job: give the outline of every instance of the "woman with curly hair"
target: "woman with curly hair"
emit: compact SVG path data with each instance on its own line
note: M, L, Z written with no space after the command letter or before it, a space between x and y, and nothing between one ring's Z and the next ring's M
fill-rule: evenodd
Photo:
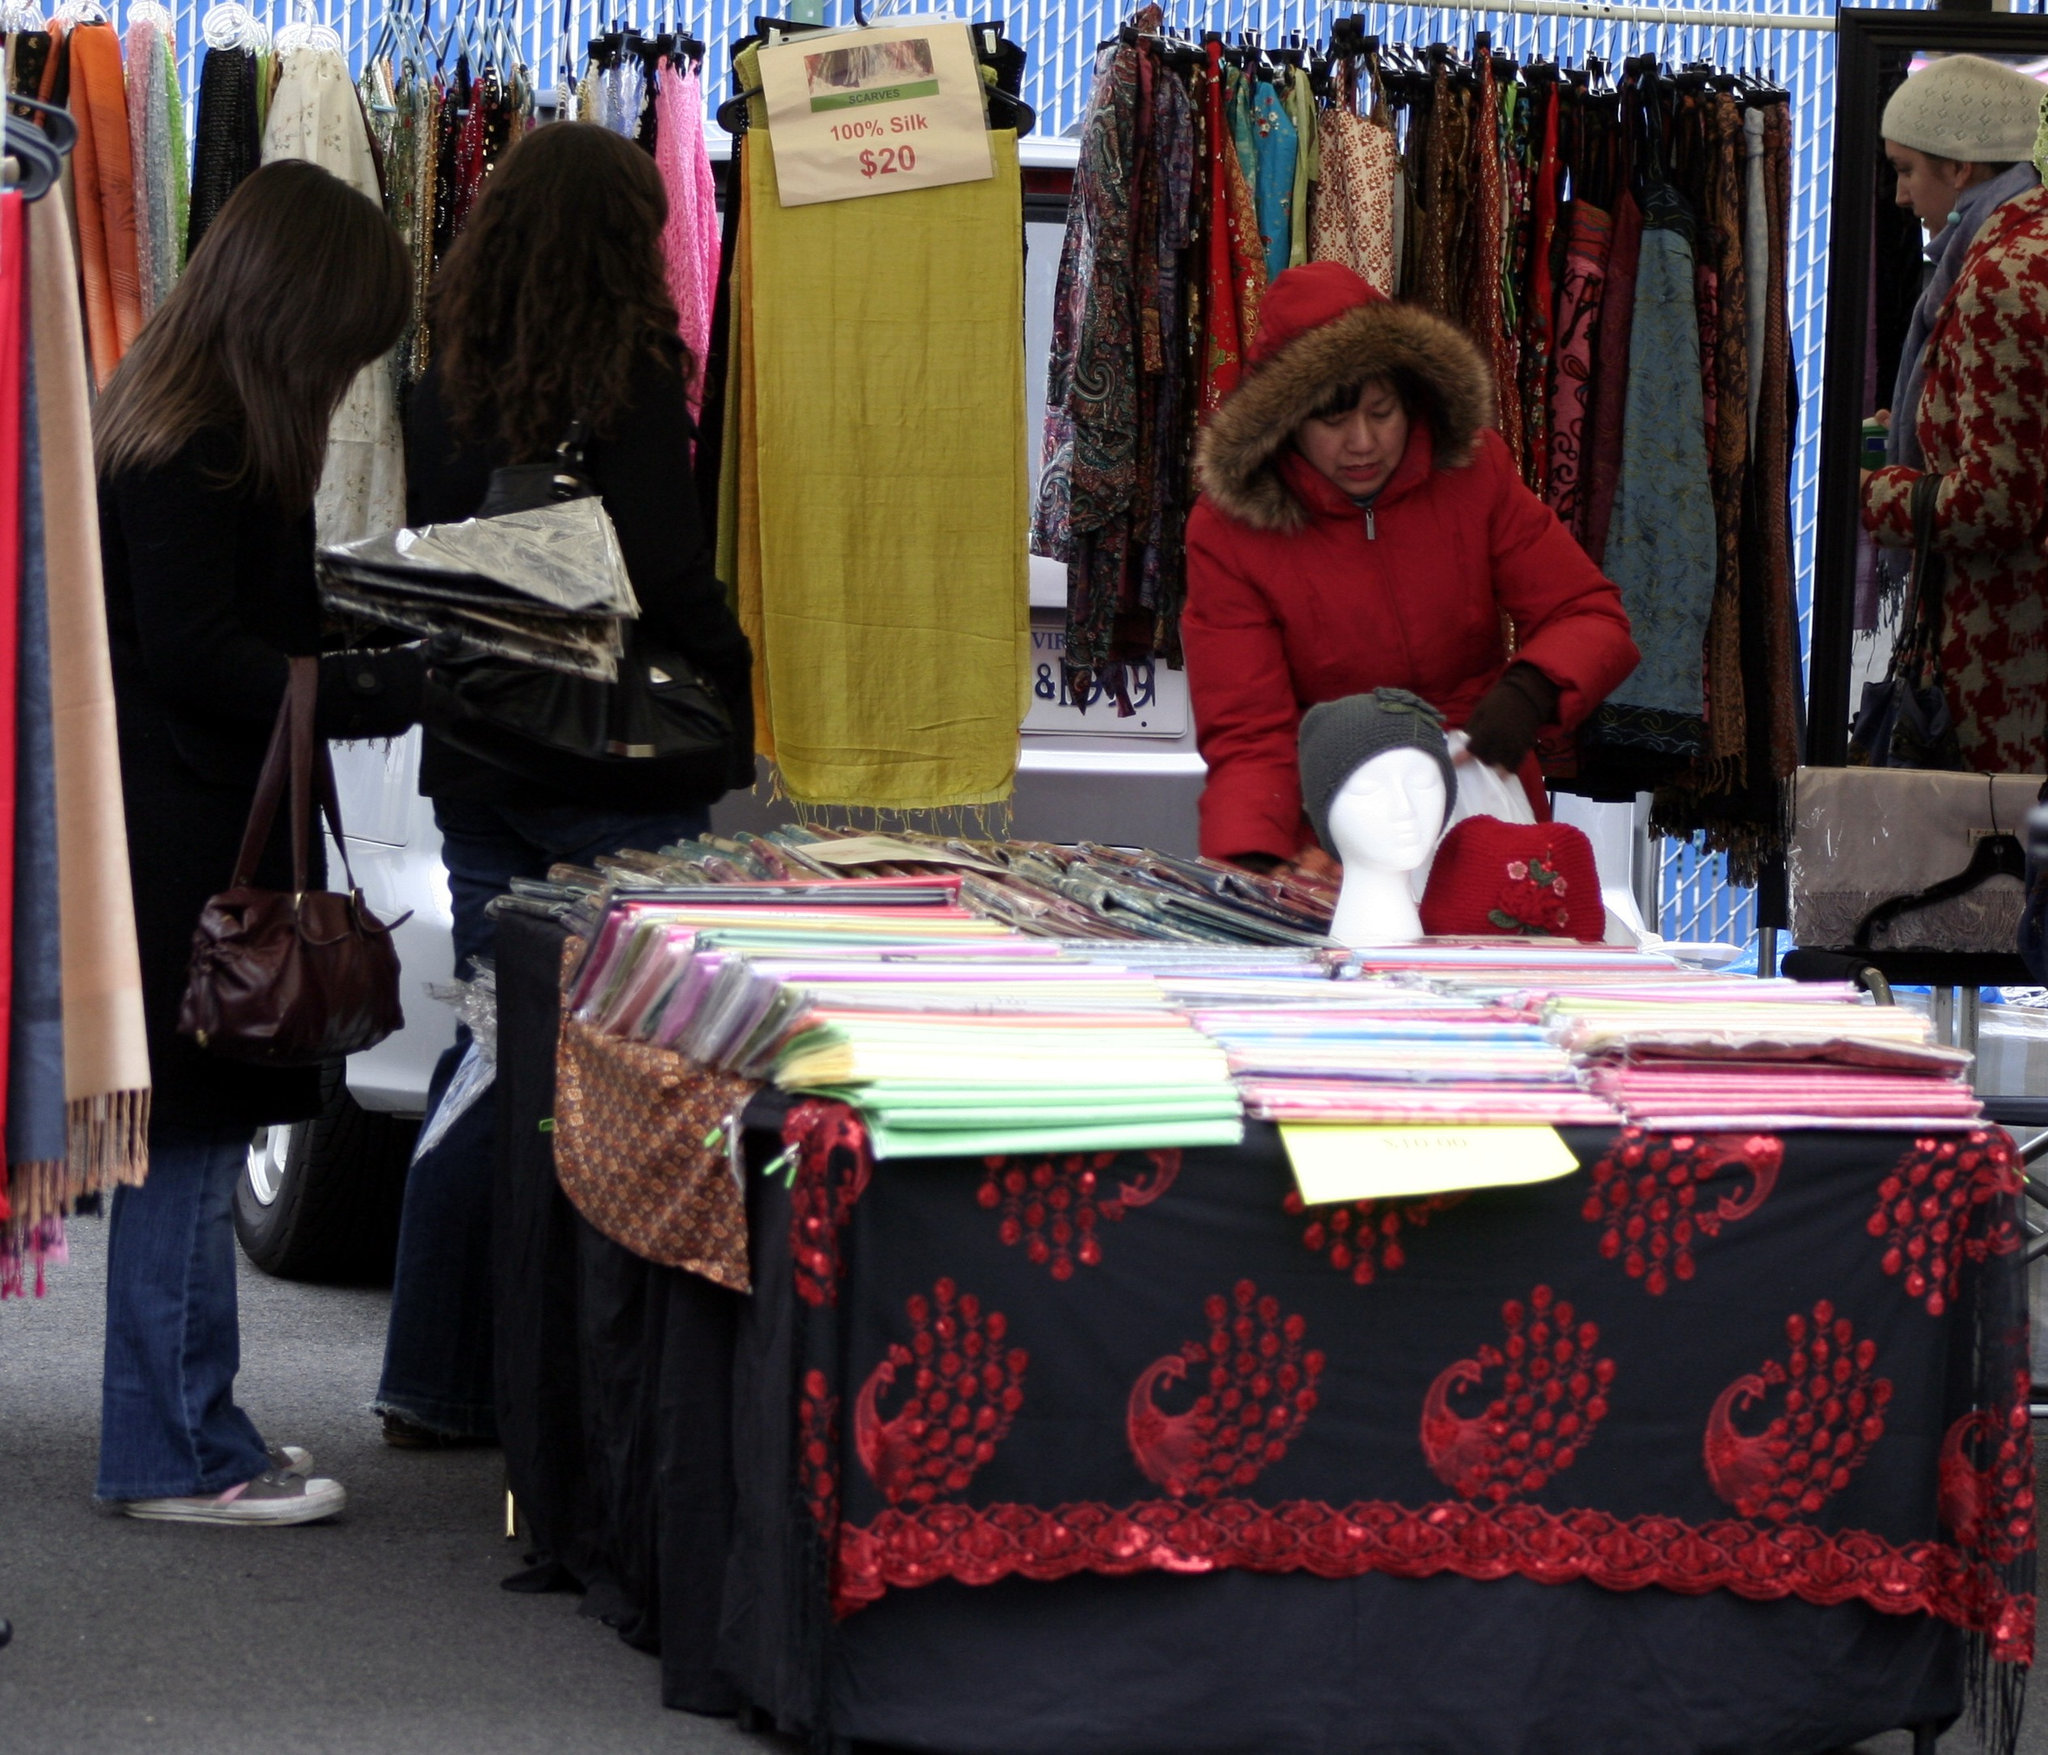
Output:
M724 698L735 729L727 785L752 784L751 651L713 574L691 476L687 386L696 365L682 345L659 251L668 203L651 157L626 139L597 126L558 122L518 141L493 174L435 283L433 366L416 391L408 422L408 522L415 526L476 516L499 466L549 461L574 427L586 434L585 469L612 520L640 609L640 634L693 662ZM493 1105L488 1091L409 1172L386 1357L377 1403L389 1442L413 1448L494 1439L488 1225ZM457 972L467 978L492 950L493 926L483 910L519 876L540 877L556 862L584 864L623 847L651 849L705 832L714 793L614 801L555 791L467 754L428 732L421 765L421 790L433 800L451 891ZM460 1041L438 1068L432 1098L437 1103L460 1058Z

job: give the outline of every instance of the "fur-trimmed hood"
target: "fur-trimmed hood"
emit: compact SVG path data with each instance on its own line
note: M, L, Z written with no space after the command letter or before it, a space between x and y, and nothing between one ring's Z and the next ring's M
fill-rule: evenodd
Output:
M1289 533L1306 528L1310 511L1283 473L1293 434L1332 386L1387 376L1402 385L1412 418L1429 427L1437 468L1458 468L1470 462L1482 430L1493 423L1493 376L1477 345L1457 326L1417 307L1377 298L1291 338L1261 363L1254 365L1202 430L1195 455L1199 486L1221 513L1256 530Z

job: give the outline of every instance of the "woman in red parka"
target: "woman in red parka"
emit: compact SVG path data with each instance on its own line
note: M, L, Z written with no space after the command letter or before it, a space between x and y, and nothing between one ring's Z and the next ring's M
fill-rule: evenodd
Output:
M1292 863L1330 874L1303 812L1296 748L1301 713L1313 704L1386 686L1408 689L1437 706L1479 759L1520 775L1539 817L1549 814L1532 748L1539 734L1574 728L1634 668L1638 657L1618 591L1521 480L1492 421L1492 374L1473 341L1446 320L1387 299L1347 267L1327 261L1285 271L1267 290L1244 381L1204 428L1196 459L1203 493L1188 527L1188 595L1182 631L1200 749L1210 770L1200 812L1203 854L1258 867Z

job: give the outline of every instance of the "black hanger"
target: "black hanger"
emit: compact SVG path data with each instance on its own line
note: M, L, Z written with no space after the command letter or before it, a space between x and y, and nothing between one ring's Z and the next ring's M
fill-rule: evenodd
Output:
M1903 914L1962 895L1995 876L2009 876L2024 881L2026 873L2025 847L2010 833L1996 832L1980 838L1967 865L1959 872L1914 894L1893 898L1872 909L1858 925L1852 943L1856 950L1867 950L1877 929Z

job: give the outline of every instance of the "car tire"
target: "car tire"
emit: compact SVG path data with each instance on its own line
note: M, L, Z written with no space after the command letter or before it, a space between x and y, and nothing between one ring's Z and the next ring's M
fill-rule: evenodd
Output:
M392 1281L404 1184L419 1124L416 1119L363 1110L348 1092L341 1064L322 1073L323 1108L316 1118L259 1130L235 1192L234 1223L243 1250L254 1265L275 1277L293 1280L386 1285Z

